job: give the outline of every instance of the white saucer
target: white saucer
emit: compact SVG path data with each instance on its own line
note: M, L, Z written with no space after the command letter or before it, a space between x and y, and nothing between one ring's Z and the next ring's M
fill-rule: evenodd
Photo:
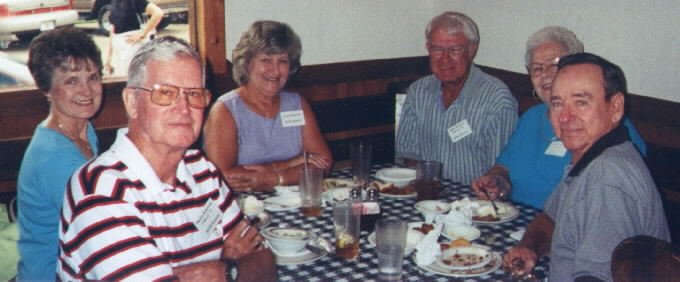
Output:
M274 196L263 200L266 210L275 212L282 211L286 211L298 209L301 205L299 197L283 196Z
M328 255L328 250L327 252L322 246L320 249L324 252L317 254L307 249L306 248L299 252L290 254L278 254L272 247L272 252L275 254L276 264L286 266L291 265L295 265L309 263L315 261ZM317 237L317 242L320 245L329 245L330 243L323 238Z
M500 254L496 252L492 252L492 256L491 261L487 264L479 268L470 269L462 270L455 270L447 269L441 266L436 262L426 266L418 265L421 268L425 270L436 274L453 277L475 277L485 275L493 272L500 268L502 264L502 258Z

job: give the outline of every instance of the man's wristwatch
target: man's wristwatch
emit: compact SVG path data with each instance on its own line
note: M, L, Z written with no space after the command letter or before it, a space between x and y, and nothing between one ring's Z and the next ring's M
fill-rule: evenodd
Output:
M239 272L238 274L238 269L236 263L231 262L227 261L224 261L225 269L225 278L226 276L229 280L230 281L236 281L238 278Z

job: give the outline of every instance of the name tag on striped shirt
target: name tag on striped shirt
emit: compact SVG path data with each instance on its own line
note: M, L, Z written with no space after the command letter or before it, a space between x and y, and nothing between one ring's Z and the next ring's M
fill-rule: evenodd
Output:
M280 115L282 122L283 127L303 126L305 123L304 115L302 110L298 110L294 111L289 111L281 112Z
M473 132L467 120L468 119L466 119L448 128L447 132L448 132L449 136L453 143L457 142L462 139L473 133Z
M196 227L201 231L206 233L217 232L217 226L219 223L222 214L220 209L214 201L209 198L206 203L201 212L199 219L195 223Z

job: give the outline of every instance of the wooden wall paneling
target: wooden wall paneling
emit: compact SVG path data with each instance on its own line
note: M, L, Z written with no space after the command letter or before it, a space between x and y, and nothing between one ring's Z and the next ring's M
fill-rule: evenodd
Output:
M196 35L191 37L196 39L195 45L203 57L208 73L211 78L227 74L226 56L225 13L225 0L192 0L195 6L195 14L194 18L195 30Z
M0 129L0 140L8 140L26 138L31 138L36 125L47 116L49 106L45 96L40 91L33 89L25 89L12 92L6 92L0 93Z

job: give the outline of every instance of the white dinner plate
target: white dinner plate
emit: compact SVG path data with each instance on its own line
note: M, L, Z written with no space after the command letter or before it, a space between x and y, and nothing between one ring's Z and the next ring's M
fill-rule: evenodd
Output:
M393 199L402 199L413 198L417 196L417 194L416 192L409 194L402 195L390 194L379 192L380 197L388 198Z
M516 219L519 215L519 210L515 207L509 204L502 202L496 201L495 204L500 208L502 207L506 209L505 213L498 215L499 219L498 221L494 221L476 220L473 218L473 223L486 224L498 224L507 222ZM477 202L480 207L485 206L491 206L491 202L487 200L472 200L473 202Z
M300 197L290 196L274 196L263 200L266 210L274 212L282 211L286 211L298 209L301 205Z
M492 252L492 257L489 263L481 267L472 269L461 270L457 270L447 269L441 266L436 262L425 266L419 265L419 267L425 270L436 274L453 277L475 277L485 275L493 272L500 268L502 264L502 258L500 254L496 252Z
M298 253L281 255L276 253L272 247L272 251L275 255L276 264L285 266L303 264L312 262L322 258L328 255L328 252L325 248L321 247L322 252L318 254L313 252L306 248L299 252ZM317 245L331 245L326 240L320 237L317 237Z

